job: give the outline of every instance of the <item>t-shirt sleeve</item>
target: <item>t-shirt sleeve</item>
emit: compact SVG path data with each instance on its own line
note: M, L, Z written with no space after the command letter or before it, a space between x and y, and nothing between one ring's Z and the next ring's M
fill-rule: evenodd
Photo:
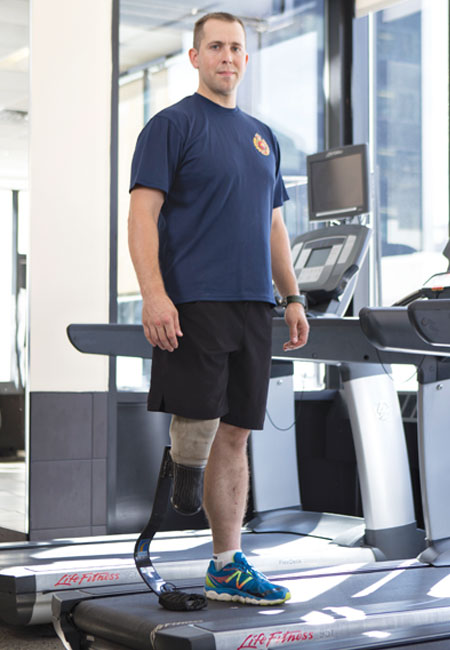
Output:
M274 137L276 160L276 173L274 190L273 203L273 208L281 207L290 198L288 194L281 174L280 165L280 151L278 142L275 136Z
M181 134L171 121L165 117L157 115L147 123L139 135L132 161L131 171L130 190L139 185L161 190L167 194L171 186L181 157L182 145L182 139Z

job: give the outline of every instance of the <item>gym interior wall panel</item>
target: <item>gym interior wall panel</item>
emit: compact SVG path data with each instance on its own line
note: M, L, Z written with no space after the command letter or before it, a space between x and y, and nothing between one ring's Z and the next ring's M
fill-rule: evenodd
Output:
M107 454L107 433L108 397L106 393L94 393L92 397L93 401L92 426L92 433L93 437L92 446L92 452L93 458L106 458Z
M104 534L106 530L107 512L106 498L107 449L106 445L107 429L107 393L61 393L31 392L30 397L30 458L29 462L30 480L29 492L30 528L30 539L49 539L55 536L64 536L81 535Z
M65 461L39 461L32 463L30 470L30 492L35 496L30 505L30 529L62 528L66 527L91 526L91 476L92 468L90 460L67 460Z
M107 462L103 459L93 459L92 464L92 524L93 526L105 524L107 515L106 508L106 496L107 474Z
M57 0L34 0L31 4L31 103L29 164L30 178L29 338L29 386L32 391L106 391L108 380L108 357L80 354L71 345L66 336L66 325L75 322L108 322L109 310L110 127L112 72L111 25L112 17L112 0L79 0L72 2Z
M29 536L30 541L52 540L59 539L70 539L80 537L92 536L91 527L68 527L70 528L38 529L33 529ZM98 532L99 535L104 533Z
M88 394L32 393L30 403L30 418L31 422L30 451L32 461L82 459L90 459L92 454L92 410L92 396Z
M91 529L90 535L95 536L103 536L108 534L108 531L106 526L93 526Z

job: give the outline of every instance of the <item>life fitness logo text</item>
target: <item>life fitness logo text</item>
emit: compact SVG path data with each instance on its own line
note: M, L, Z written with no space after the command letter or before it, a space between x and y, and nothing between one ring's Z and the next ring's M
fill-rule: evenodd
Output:
M300 630L293 631L277 631L269 634L261 633L248 635L241 645L235 650L269 648L285 646L291 643L296 643L300 641L306 641L313 640L314 636L313 632L304 632Z
M69 586L80 585L86 583L111 582L117 581L120 577L118 573L100 572L89 572L81 574L77 573L69 574L65 574L56 582L54 586Z
M255 147L259 152L265 156L268 156L270 153L270 149L266 141L257 133L256 132L253 138L253 143Z

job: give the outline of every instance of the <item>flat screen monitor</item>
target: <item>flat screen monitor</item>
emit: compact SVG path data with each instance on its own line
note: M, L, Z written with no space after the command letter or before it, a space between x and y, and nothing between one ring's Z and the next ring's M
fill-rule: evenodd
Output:
M307 157L308 196L309 212L310 221L325 221L345 218L364 214L369 212L367 145L363 144L346 146L317 153Z

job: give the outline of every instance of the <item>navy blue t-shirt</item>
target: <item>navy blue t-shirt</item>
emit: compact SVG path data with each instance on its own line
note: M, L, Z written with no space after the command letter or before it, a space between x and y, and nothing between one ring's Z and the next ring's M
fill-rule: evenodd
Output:
M133 158L130 191L138 185L163 190L165 197L158 224L160 240L159 260L166 291L175 304L194 301L236 301L249 300L274 302L272 284L270 249L270 237L272 209L282 205L288 196L281 177L279 146L271 130L264 124L237 108L227 109L196 93L155 115L140 133Z

